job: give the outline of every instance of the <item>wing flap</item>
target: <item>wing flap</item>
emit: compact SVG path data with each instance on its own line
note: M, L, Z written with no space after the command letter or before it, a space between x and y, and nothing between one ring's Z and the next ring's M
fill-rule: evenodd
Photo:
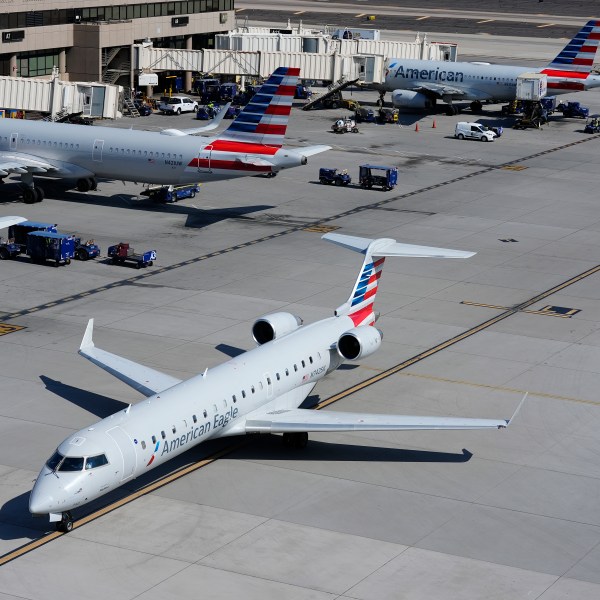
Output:
M93 331L93 319L90 318L79 351L80 355L138 391L147 397L152 396L178 384L181 380L114 354L95 347L92 339Z
M294 409L267 413L261 418L247 420L245 427L247 433L327 432L356 431L399 431L422 430L446 430L497 429L507 427L511 419L506 420L446 417L418 416L374 414L328 411L317 411L306 409Z

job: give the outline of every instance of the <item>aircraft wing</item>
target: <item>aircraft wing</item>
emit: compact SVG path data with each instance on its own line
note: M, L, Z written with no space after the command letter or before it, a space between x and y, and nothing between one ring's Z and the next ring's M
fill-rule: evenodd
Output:
M330 411L318 411L307 409L278 410L257 415L259 418L246 420L245 431L251 433L325 432L360 431L400 431L423 430L449 430L496 429L506 428L518 413L526 398L526 393L511 418L498 420L494 419L486 419L451 417L376 414Z
M148 397L163 391L181 382L181 380L119 356L95 347L92 339L93 331L93 319L90 319L80 346L79 354L136 390Z
M2 229L23 222L27 220L25 217L15 216L8 216L4 217L0 217L0 229Z
M54 171L58 170L56 166L45 160L28 154L11 152L2 152L0 155L0 176L4 177L12 173L23 174L27 172L38 173L45 173L49 171Z
M418 87L412 88L416 91L437 99L441 99L449 97L453 99L460 99L466 97L465 90L464 90L448 85L441 85L433 83L421 83Z

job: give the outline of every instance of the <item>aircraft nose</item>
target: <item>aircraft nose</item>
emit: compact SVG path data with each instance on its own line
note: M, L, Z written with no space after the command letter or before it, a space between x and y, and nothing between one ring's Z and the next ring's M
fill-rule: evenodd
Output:
M47 514L51 512L54 504L55 504L55 494L51 484L54 482L48 482L48 474L42 471L39 476L30 494L29 505L29 510L31 514Z

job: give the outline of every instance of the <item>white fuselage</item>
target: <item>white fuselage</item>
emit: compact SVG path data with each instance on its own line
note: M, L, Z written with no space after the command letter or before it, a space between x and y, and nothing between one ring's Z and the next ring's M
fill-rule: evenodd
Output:
M57 171L39 172L41 176L78 178L95 176L105 178L159 184L193 183L219 180L272 172L301 164L301 156L292 150L256 144L240 144L190 135L171 136L153 132L105 127L97 127L15 119L0 119L0 151L5 155L12 153L46 161L58 167Z
M73 472L52 471L46 466L42 470L31 493L30 510L36 514L58 513L71 510L105 494L131 479L141 475L207 439L244 433L245 417L257 409L274 410L297 408L309 394L316 383L341 362L336 356L333 365L330 352L340 336L354 326L351 317L341 316L326 319L300 328L288 334L242 354L216 367L136 404L70 436L57 449L64 456L88 456L104 453L109 463L96 469Z
M387 91L401 90L414 90L429 84L440 86L446 85L460 90L464 93L463 100L480 101L489 100L510 101L515 98L517 81L517 77L524 73L542 73L550 70L546 68L532 68L517 66L442 61L393 58L387 62L385 79L381 88ZM548 95L554 95L598 87L600 83L596 77L590 76L586 79L574 79L570 77L558 75L558 71L552 71L554 75L548 74Z

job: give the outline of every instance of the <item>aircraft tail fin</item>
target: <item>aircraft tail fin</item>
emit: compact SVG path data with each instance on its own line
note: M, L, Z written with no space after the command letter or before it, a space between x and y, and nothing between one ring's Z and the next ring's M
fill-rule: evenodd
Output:
M219 141L237 142L266 145L278 148L282 146L287 127L300 68L278 67L243 109L238 116L224 132L219 135L213 146L216 150Z
M600 40L600 20L589 20L576 35L548 65L542 72L552 77L559 77L586 78L591 71Z
M375 321L374 302L385 259L387 257L438 258L467 258L473 256L474 252L447 249L399 243L389 238L372 239L333 233L328 233L321 237L326 240L365 255L362 267L349 298L346 303L336 309L335 316L348 316L353 320L354 326L367 325L373 325Z

